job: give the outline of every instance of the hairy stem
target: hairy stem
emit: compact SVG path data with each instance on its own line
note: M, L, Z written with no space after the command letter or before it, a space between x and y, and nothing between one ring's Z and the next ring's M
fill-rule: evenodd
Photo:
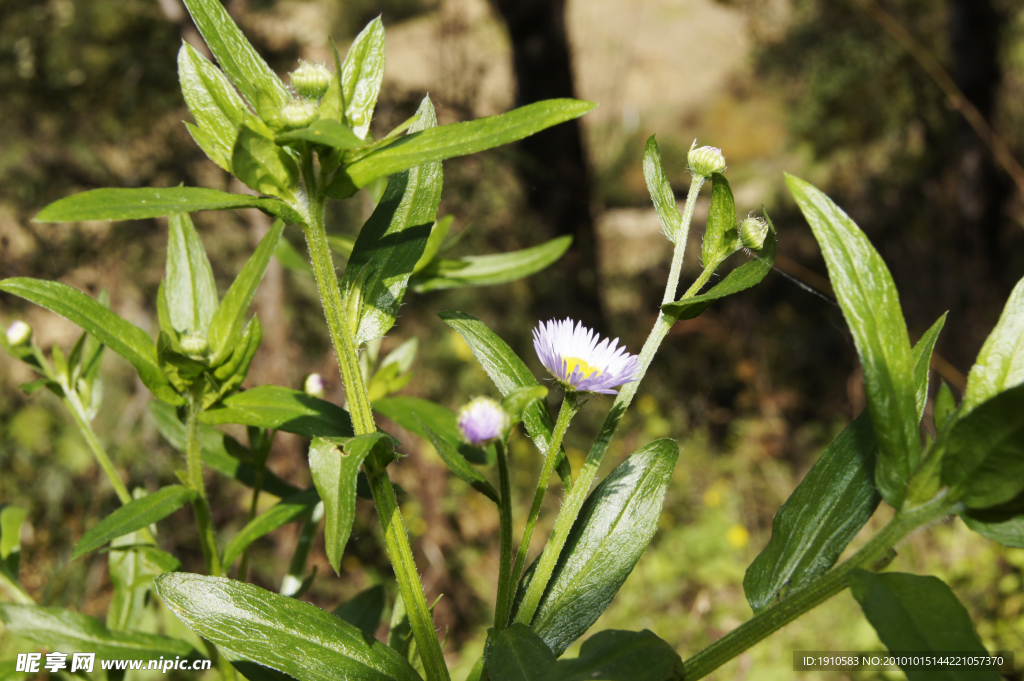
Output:
M763 639L844 589L848 586L847 578L851 570L858 568L869 568L885 557L888 551L911 532L921 526L950 514L953 508L943 495L915 508L898 512L888 524L865 545L846 561L783 599L765 608L751 619L683 663L687 681L703 678Z
M500 630L506 626L511 603L514 584L512 565L512 536L513 530L510 480L508 462L505 442L499 438L496 442L500 495L499 516L500 528L499 577L495 612L494 627Z

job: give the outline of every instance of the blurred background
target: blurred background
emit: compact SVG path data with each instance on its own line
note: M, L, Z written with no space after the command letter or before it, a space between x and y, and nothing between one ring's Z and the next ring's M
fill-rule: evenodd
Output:
M529 341L536 320L572 315L638 350L654 320L671 256L644 185L641 162L645 140L655 133L677 198L688 190L685 154L693 140L723 148L740 213L766 210L779 230L779 267L759 285L672 329L607 458L607 469L653 437L676 437L683 449L658 536L597 628L651 629L689 656L751 615L740 588L744 569L768 540L772 516L831 438L865 406L857 356L839 310L828 298L825 266L812 235L783 187L782 171L802 176L827 191L866 231L893 271L913 341L948 309L934 369L959 393L974 357L1024 268L1024 172L1013 158L1024 158L1024 1L1015 0L578 0L229 0L226 6L273 68L283 75L303 59L328 61L331 37L343 51L366 22L381 13L387 33L387 69L373 133L381 135L406 118L429 92L442 124L493 114L543 98L573 96L600 104L589 115L513 146L446 162L442 209L465 234L453 254L496 253L571 233L575 246L549 270L511 285L408 295L398 324L384 341L384 352L413 336L421 342L413 380L404 391L456 408L475 394L497 394L465 345L435 315L454 308L482 317L542 375ZM156 330L155 297L165 258L166 222L34 224L32 215L66 194L97 187L194 185L239 191L191 140L182 122L190 119L178 89L175 58L182 39L206 51L180 0L0 0L0 275L58 279L94 295L107 288L115 311L146 330ZM102 616L111 595L104 555L69 561L77 537L118 504L65 411L52 395L24 396L16 386L32 378L28 368L0 356L0 501L31 508L23 539L22 577L37 601ZM403 500L429 599L443 594L436 611L452 664L467 671L482 648L497 571L497 514L480 496L449 475L432 449L410 434L395 430L408 454L391 472L410 494ZM1024 651L1024 549L1006 549L970 533L958 519L918 534L902 547L894 569L937 574L951 583L990 649ZM246 385L272 383L299 388L306 372L323 373L332 400L344 400L312 279L273 263L254 304L266 332ZM94 426L130 485L150 488L172 481L177 454L161 439L144 406L150 397L123 360L107 353L103 374L107 395ZM851 597L844 593L724 667L714 679L839 679L840 673L792 673L792 650L880 650L880 644ZM328 609L379 581L395 592L371 504L362 501L341 577L333 575L319 542L311 559L320 572L307 598ZM240 211L195 216L219 283L225 288L269 225L263 213ZM0 322L29 321L41 346L70 348L79 330L55 315L0 294ZM289 526L255 543L251 580L276 591L294 546L297 528ZM210 478L216 523L226 538L243 525L250 494L233 482ZM310 485L303 440L281 434L270 458L270 468L296 485ZM188 510L163 527L162 543L197 571L202 562ZM609 402L595 397L566 437L572 461L580 464ZM541 461L526 437L512 443L516 492L526 506ZM353 235L372 208L372 198L361 195L332 210L329 231ZM697 210L684 277L696 277L707 190ZM535 544L538 551L559 503L552 497ZM30 649L6 636L0 645L8 653ZM882 508L867 530L877 529L888 515ZM302 251L299 231L285 234Z

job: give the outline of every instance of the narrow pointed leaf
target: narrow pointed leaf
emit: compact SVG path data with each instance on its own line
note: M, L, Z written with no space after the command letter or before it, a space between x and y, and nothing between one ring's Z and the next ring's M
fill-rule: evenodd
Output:
M373 409L403 428L426 440L431 440L425 426L456 449L467 460L475 464L493 464L493 455L490 449L483 450L465 443L458 428L456 414L444 406L419 398L403 395L399 395L374 400Z
M490 681L543 681L556 662L556 658L542 639L532 630L524 624L517 623L504 630L489 629L484 656Z
M432 445L453 474L496 503L500 503L498 493L486 478L470 465L453 445L432 431L429 427L424 424L423 428L426 432Z
M414 274L419 272L427 266L438 254L449 232L454 220L454 216L449 215L435 221L420 259L414 267Z
M240 386L246 377L253 358L259 347L262 337L262 328L257 317L255 315L246 326L236 344L233 352L225 362L214 370L214 377L221 382L221 388L215 393L208 393L204 396L203 409L210 407L225 395L230 393Z
M78 542L72 555L72 560L100 547L116 538L146 527L166 517L194 499L197 493L180 485L172 485L163 488L156 492L134 500L117 509L86 532Z
M968 527L983 536L1006 546L1018 548L1024 548L1024 492L1010 501L1000 505L984 509L969 509L961 514L961 518Z
M217 406L203 412L200 417L203 422L213 425L232 423L285 431L308 437L353 437L351 419L348 412L334 404L299 391L277 386L266 385L240 392L223 399Z
M222 560L223 565L230 566L252 542L286 524L309 516L320 501L319 495L315 489L309 489L283 499L279 502L251 520L231 539L225 547Z
M382 82L385 64L385 33L380 17L376 17L356 37L347 54L341 72L341 81L345 107L345 120L359 139L365 139L370 125Z
M213 189L190 187L169 187L165 188L105 188L86 191L63 198L49 205L37 214L33 220L37 222L65 222L95 220L131 220L161 217L179 213L255 207L273 215L279 215L292 222L298 222L295 212L279 200L225 192Z
M838 301L849 326L862 364L868 403L877 438L879 454L876 469L876 482L884 498L897 509L901 506L907 483L920 460L921 444L917 414L913 356L895 284L884 261L852 219L824 194L810 184L791 175L786 175L786 182L820 245Z
M113 593L107 609L106 626L113 631L138 629L149 601L153 578L163 573L180 569L180 562L169 554L153 546L147 545L141 533L136 531L113 540L108 555L108 570Z
M506 343L477 318L462 312L447 311L439 313L440 318L458 332L469 346L485 371L502 394L506 396L517 388L537 386L539 383L525 364ZM523 411L522 420L529 434L540 451L546 451L555 424L545 402L537 401ZM559 456L557 471L567 492L571 490L572 482L571 470L563 449Z
M1024 384L1002 392L977 406L955 424L950 432L942 462L942 482L950 487L949 495L951 499L962 501L968 508L986 508L1008 502L1024 489Z
M671 646L652 632L646 629L638 632L615 630L607 630L596 633L583 643L578 658L559 660L545 677L545 681L618 681L625 678L631 681L683 681L683 665L680 657Z
M83 614L59 608L3 603L0 607L0 618L9 633L55 651L70 653L75 652L91 652L101 659L150 659L184 657L201 659L189 644L181 640L158 635L138 632L111 631L98 620Z
M965 413L999 393L1024 382L1024 277L1013 289L996 326L986 340L969 374L963 402L963 409Z
M594 624L610 603L639 560L657 529L664 500L679 453L676 441L666 438L651 443L633 453L613 470L589 496L571 530L536 613L531 626L555 654L559 655Z
M255 191L265 194L281 197L293 203L298 182L299 170L293 158L273 141L243 125L240 129L232 151L232 171L242 182Z
M291 98L284 85L244 36L219 0L185 0L185 4L195 23L220 66L238 89L255 109L263 120L273 120L281 109Z
M361 463L380 443L388 440L388 435L381 433L374 433L351 438L340 445L338 440L314 438L309 450L310 471L320 497L323 501L325 514L325 544L328 560L336 572L340 573L340 562L351 532L355 511L357 477Z
M547 388L543 386L530 386L528 387L518 388L509 393L502 401L502 407L512 420L514 422L521 420L523 412L533 403L538 400L542 400L546 398L549 392Z
M302 140L307 141L341 150L355 149L364 145L364 140L358 137L348 126L333 120L321 118L307 127L280 134L274 139L279 143Z
M770 229L760 252L753 253L750 260L733 270L720 282L705 293L686 299L664 305L661 310L679 320L693 319L711 306L715 300L749 289L761 281L772 270L777 252L777 239L774 229Z
M231 437L209 425L200 423L200 439L202 460L204 465L228 477L233 478L250 487L255 486L256 472L250 465L231 455L225 445L225 440ZM185 452L186 440L185 426L178 418L174 407L163 402L149 401L148 408L162 436L176 449L181 452ZM300 489L284 481L271 471L265 468L262 491L284 498L300 493Z
M211 364L215 366L224 361L234 349L234 345L240 336L244 325L246 312L261 281L271 258L275 252L285 224L280 220L276 220L269 231L262 239L229 288L211 321L208 338L212 353Z
M675 243L682 227L682 218L677 207L674 193L666 176L655 137L654 134L647 140L643 162L643 169L647 187L660 221L663 231L670 240Z
M436 290L472 286L489 286L511 282L531 275L549 266L560 258L572 244L572 236L563 236L534 247L507 253L477 256L467 256L457 259L437 259L412 277L410 284L416 292L421 293Z
M350 600L336 608L332 614L357 627L367 639L372 640L380 624L385 604L385 593L383 585L378 584L361 592Z
M211 266L202 243L192 221L187 214L175 214L170 217L165 284L169 315L172 326L178 333L185 335L194 333L204 337L219 302Z
M123 319L93 299L68 285L57 282L36 280L28 278L12 278L0 281L0 290L16 295L48 309L78 325L116 353L128 360L135 368L144 384L158 398L172 404L182 404L183 400L172 387L157 364L155 345L146 332Z
M414 267L422 254L439 206L442 178L440 162L433 162L393 175L380 201L358 236L341 284L345 299L356 297L361 301L358 323L352 321L357 330L355 340L359 344L381 337L392 327ZM430 99L424 99L419 110L421 115L414 129L418 130L437 125Z
M394 142L367 155L344 169L345 178L354 188L360 188L377 178L430 162L471 154L523 139L551 126L579 117L596 106L590 102L568 99L551 99L527 105L504 114L434 128L396 138Z
M852 570L848 577L851 592L860 604L865 615L876 631L885 646L891 651L936 652L959 652L965 654L988 655L986 650L974 630L969 614L946 584L936 577L897 573L874 574L865 570ZM934 667L923 670L910 667L903 669L909 681L997 681L1001 678L995 668L977 667Z
M283 267L294 271L312 275L313 273L312 268L307 259L286 240L288 239L280 238L274 254Z
M381 642L367 640L355 626L314 606L290 597L272 593L255 586L228 579L183 573L171 573L156 579L159 595L172 611L191 629L223 650L284 673L300 681L335 681L341 677L350 681L423 681L404 658Z
M936 342L945 322L948 313L944 313L925 333L913 347L912 352L914 363L914 379L917 387L915 396L918 419L919 422L924 412L927 400L929 385L929 376L931 360Z
M702 264L705 268L713 265L719 258L727 255L729 251L722 252L726 233L730 230L735 229L737 221L734 197L728 180L718 172L712 175L712 196L708 219L702 244L701 259Z

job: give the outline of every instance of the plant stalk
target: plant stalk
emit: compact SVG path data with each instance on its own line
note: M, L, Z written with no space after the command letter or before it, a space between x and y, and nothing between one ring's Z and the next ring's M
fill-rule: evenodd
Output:
M190 395L187 408L186 433L186 457L188 485L197 495L192 504L207 571L211 576L223 576L223 571L216 544L211 513L206 493L202 467L199 421L201 395Z
M919 527L950 514L953 508L943 494L929 502L915 508L899 511L886 526L850 558L837 567L822 575L804 587L767 607L745 623L684 662L684 675L687 681L695 681L706 676L777 630L846 588L848 574L855 568L870 568L885 557L886 553L902 539Z
M506 626L512 598L511 588L514 583L512 564L512 539L513 527L510 478L505 440L499 438L496 442L500 498L499 512L500 534L499 569L498 589L495 610L494 628L501 630Z
M675 321L674 317L660 313L639 355L640 369L636 380L622 386L608 413L599 433L562 507L516 616L516 622L529 624L533 618L569 533L583 505L612 438L625 412L632 400L658 349ZM694 175L683 211L683 222L675 244L670 272L663 297L662 305L675 301L690 225L697 196L705 178ZM696 290L692 287L683 298L693 297Z
M305 579L305 571L308 558L314 540L319 530L320 523L324 515L324 508L322 500L316 505L311 513L303 522L300 528L297 544L290 563L289 570L282 581L280 593L287 596L298 596Z

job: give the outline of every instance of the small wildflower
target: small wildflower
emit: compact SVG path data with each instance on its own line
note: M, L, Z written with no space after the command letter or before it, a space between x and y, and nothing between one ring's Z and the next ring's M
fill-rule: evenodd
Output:
M614 388L637 379L640 368L638 356L629 354L624 347L619 347L617 338L611 341L604 339L588 328L567 318L562 321L553 320L541 323L533 330L534 348L544 366L567 390L608 394L616 394Z
M325 384L320 374L316 373L311 373L304 379L303 390L306 394L319 398L323 398L325 394Z
M288 128L301 128L309 125L316 119L319 108L316 103L309 100L299 99L291 102L283 107L281 111L281 120Z
M509 417L500 404L488 397L479 397L470 401L459 411L457 419L458 426L465 440L475 446L481 446L494 439L499 437L509 428L510 422Z
M739 230L740 239L744 247L754 251L760 251L762 248L769 229L769 224L762 218L749 216L741 222Z
M32 334L32 329L28 324L20 320L12 323L6 331L6 338L9 346L16 347L28 344Z
M299 67L290 74L291 85L298 94L311 99L317 99L323 96L327 90L333 73L323 65L311 62L301 61Z
M724 156L719 148L707 146L697 147L695 140L688 153L688 162L689 168L692 174L701 176L708 178L715 173L722 173L726 168L726 164Z

